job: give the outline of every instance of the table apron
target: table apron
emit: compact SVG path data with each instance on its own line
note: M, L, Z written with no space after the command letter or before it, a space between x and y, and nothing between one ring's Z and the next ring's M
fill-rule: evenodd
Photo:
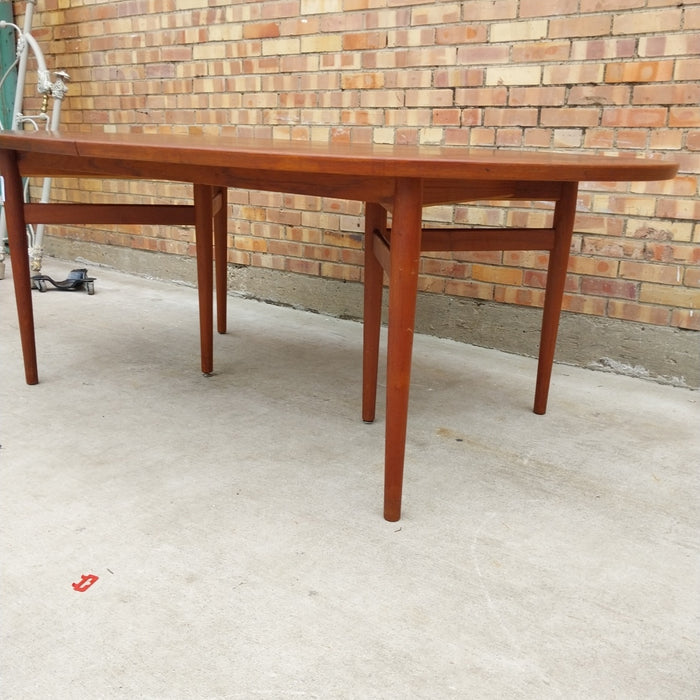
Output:
M151 180L192 183L249 190L270 191L288 194L324 197L367 202L378 202L391 211L398 177L374 175L362 176L328 173L256 171L234 166L229 167L173 164L78 157L74 158L53 154L19 153L20 173L25 177L52 177ZM427 206L441 204L492 200L497 201L507 200L556 201L561 198L562 182L556 181L441 179L421 179L422 205Z

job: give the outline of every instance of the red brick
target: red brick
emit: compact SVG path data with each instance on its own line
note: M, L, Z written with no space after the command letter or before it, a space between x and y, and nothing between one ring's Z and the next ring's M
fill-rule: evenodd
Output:
M568 104L573 105L623 105L630 102L631 88L627 86L615 85L616 86L605 85L600 86L572 86L569 91Z
M446 109L433 109L432 123L436 125L447 125L458 126L461 122L461 112L459 109L451 108Z
M683 138L683 134L680 130L661 129L651 131L649 137L649 148L653 149L668 150L679 150L682 146ZM686 144L689 150L693 150L690 141L692 135L688 134Z
M301 12L298 0L267 0L263 3L260 3L261 17L269 19L270 18L289 17L297 15Z
M318 34L323 32L321 20L317 17L305 17L304 19L294 18L282 19L279 23L280 36L298 36L312 34Z
M686 146L689 151L700 151L700 130L698 130L688 134L686 140Z
M636 55L636 40L633 38L616 38L612 39L598 39L576 40L572 41L570 60L575 61L600 61L606 59L630 59Z
M525 88L513 87L510 91L509 105L513 107L536 105L544 105L548 106L559 105L565 105L566 91L564 87L529 87Z
M700 7L691 7L689 6L685 8L684 15L684 23L683 25L685 30L696 30L700 29Z
M674 66L674 61L660 61L632 62L624 61L626 62L613 63L607 64L605 68L605 81L609 83L628 83L651 82L660 82L669 81L672 77Z
M487 40L487 27L483 25L478 26L461 24L459 25L452 25L444 27L438 27L435 31L435 42L438 44L454 44L459 45L471 42L483 42Z
M552 6L544 3L540 0L520 0L519 17L523 18L530 17L551 17L552 13ZM559 16L575 14L578 8L578 0L557 0L556 9Z
M518 63L554 61L560 62L568 60L570 49L570 44L568 41L564 42L559 42L547 41L545 42L514 44L512 50L512 57L514 62Z
M384 74L380 72L373 72L371 73L352 73L342 76L341 81L342 88L345 90L354 89L378 89L384 87Z
M361 272L362 268L356 264L353 265L322 262L320 268L320 276L332 279L337 279L345 281L359 282L361 277Z
M515 285L521 285L523 274L521 269L516 268L489 266L475 263L472 267L472 271L471 275L474 280L485 282L491 282L500 284Z
M639 40L639 56L643 57L662 56L683 56L687 55L695 57L700 53L700 33L691 32L683 35L670 35L662 34L658 36L642 37Z
M492 106L506 106L508 98L508 90L503 87L490 87L488 88L473 88L457 89L455 92L455 102L459 105L470 105L479 107Z
M243 36L245 39L268 38L280 36L280 28L278 23L262 23L260 24L246 24L243 28Z
M622 299L634 300L638 298L638 289L639 285L637 283L620 280L589 277L584 277L581 281L581 292L586 295L605 296L614 297Z
M678 58L675 62L675 67L673 77L674 80L679 81L700 81L700 59L686 59Z
M526 270L523 274L523 286L534 287L544 289L546 286L547 274L545 270Z
M613 34L632 34L637 35L647 33L660 33L680 31L683 14L682 10L676 8L672 9L665 8L644 12L626 12L615 15L613 19Z
M445 285L445 278L428 277L420 275L418 281L418 290L421 292L427 292L440 294L444 293Z
M529 108L519 108L499 109L495 107L489 107L484 112L484 126L505 126L516 125L522 127L536 125L538 120L538 110Z
M457 63L462 65L477 66L492 64L507 63L509 59L509 48L505 45L494 45L482 44L484 45L465 46L459 47L457 54Z
M341 13L326 13L314 18L313 16L305 15L304 20L310 23L315 19L319 19L320 32L341 32L358 31L377 28L376 25L365 21L369 16L365 13L357 13L345 11Z
M611 129L598 129L587 129L585 134L584 147L595 149L608 149L612 147L615 137L615 131Z
M509 128L506 127L498 129L496 136L496 146L500 147L515 148L521 147L523 143L523 129L519 128Z
M449 146L457 146L464 147L469 146L471 142L470 133L468 129L458 128L445 128L444 143Z
M646 263L634 261L622 261L620 264L620 277L624 279L629 279L673 285L683 283L683 269L681 265L663 265Z
M612 12L646 7L646 0L605 0L605 11ZM602 9L600 0L581 0L581 4L580 13L598 12Z
M596 64L570 64L563 65L545 66L543 70L543 83L548 85L565 84L582 84L584 83L597 84L601 83L603 78L603 66Z
M493 285L465 280L450 279L445 282L445 293L449 295L488 300L493 299L494 290Z
M503 254L503 264L511 266L520 266L528 269L524 271L524 275L531 271L542 271L547 269L549 254L536 251L505 251Z
M684 199L682 200L668 200L658 201L656 209L656 215L662 218L677 219L684 219L692 221L696 221L700 220L700 201L696 199Z
M418 7L413 9L411 15L411 22L412 26L424 24L451 24L461 20L461 10L460 3L439 3L435 4L431 3L424 7Z
M453 258L459 261L476 263L478 264L499 265L502 261L502 253L497 251L455 251L453 254Z
M606 14L591 15L567 17L553 17L549 22L549 27L548 38L553 39L561 38L606 36L610 34L611 22L610 16Z
M642 283L640 289L639 300L643 303L653 303L676 307L692 309L700 309L700 289L686 289L675 286L646 283Z
M366 33L355 33L345 35L342 40L342 48L346 51L353 51L371 49L383 49L387 44L386 32L368 32Z
M646 130L636 129L630 130L618 129L615 138L615 146L619 149L643 149L647 147L647 134Z
M562 127L583 126L596 126L599 121L599 116L600 112L598 108L580 108L558 109L544 108L541 110L540 123L543 126Z
M453 94L451 90L411 90L406 95L406 107L434 106L445 107L451 106L453 102Z
M550 129L528 128L524 133L523 146L528 147L537 148L548 147L552 145L553 137L553 131Z
M670 325L684 329L700 331L700 313L694 309L673 309L671 321Z
M679 105L688 104L697 105L700 101L700 85L682 84L675 85L653 85L635 87L633 91L633 104L664 104Z
M509 287L497 286L494 290L493 300L502 303L507 303L535 307L542 307L544 304L544 292L539 290L516 288L518 287Z
M591 315L604 316L608 305L608 301L600 297L590 297L578 295L566 294L565 293L562 308L566 311Z
M469 0L469 2L464 3L462 20L470 21L487 21L514 18L517 16L517 0Z
M438 88L447 87L454 87L461 88L469 86L479 86L483 84L484 74L483 69L477 68L460 68L444 69L433 70L431 75L434 86Z
M700 128L700 107L671 107L669 117L669 126L685 128Z
M602 126L650 127L658 127L666 125L668 113L667 108L657 107L612 107L603 109Z
M607 308L607 313L611 318L615 318L654 325L668 325L670 318L670 311L668 307L650 305L646 305L615 300L611 299L608 303Z
M280 255L258 254L250 254L250 261L251 265L268 269L284 270L286 261L284 257Z
M693 287L700 287L700 267L690 267L685 270L683 278L683 282L686 286Z
M456 261L445 260L427 257L421 258L421 266L420 270L422 274L454 278L463 278L468 274L469 266L464 263Z
M618 264L616 261L582 256L572 255L569 261L568 272L580 275L593 276L612 278L616 277L618 273Z

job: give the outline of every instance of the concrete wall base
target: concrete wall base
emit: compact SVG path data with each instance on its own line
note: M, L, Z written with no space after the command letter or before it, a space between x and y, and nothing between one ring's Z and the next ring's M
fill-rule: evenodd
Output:
M556 356L557 362L633 376L690 388L700 388L700 333L697 332L564 312L561 319ZM418 298L416 328L417 332L533 357L537 355L541 317L541 309L441 295L421 293ZM228 276L228 292L276 304L285 305L348 319L362 319L362 288L360 284L259 268L230 266ZM44 243L48 255L89 265L103 265L134 274L191 284L196 283L196 268L194 259L47 236Z

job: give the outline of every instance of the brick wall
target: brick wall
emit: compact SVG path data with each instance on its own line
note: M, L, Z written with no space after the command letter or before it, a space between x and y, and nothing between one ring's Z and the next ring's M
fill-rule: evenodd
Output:
M697 194L700 165L700 4L695 0L483 0L432 2L401 0L267 0L263 3L215 0L38 0L34 27L50 67L68 70L72 80L62 119L64 130L197 131L351 142L446 144L601 152L613 150L674 157L682 166L673 182L626 184L583 183L564 308L572 311L663 326L700 330L700 201ZM231 190L229 262L354 281L362 277L361 203ZM546 255L508 252L425 256L420 285L426 291L524 305L542 304ZM181 255L193 253L191 229L105 227L91 230L62 229L60 235ZM425 212L431 224L540 225L551 215L551 207L485 203L480 206L435 207ZM115 196L144 197L144 184L58 181L53 197L100 201ZM189 197L187 186L154 184L147 193L174 199ZM25 2L15 2L15 15L21 18Z

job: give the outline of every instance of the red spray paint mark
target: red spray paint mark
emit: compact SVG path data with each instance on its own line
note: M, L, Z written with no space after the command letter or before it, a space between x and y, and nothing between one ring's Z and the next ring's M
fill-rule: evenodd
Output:
M97 581L99 577L95 575L89 574L91 575L83 575L79 583L73 583L72 586L75 591L82 592L86 591L89 588Z

